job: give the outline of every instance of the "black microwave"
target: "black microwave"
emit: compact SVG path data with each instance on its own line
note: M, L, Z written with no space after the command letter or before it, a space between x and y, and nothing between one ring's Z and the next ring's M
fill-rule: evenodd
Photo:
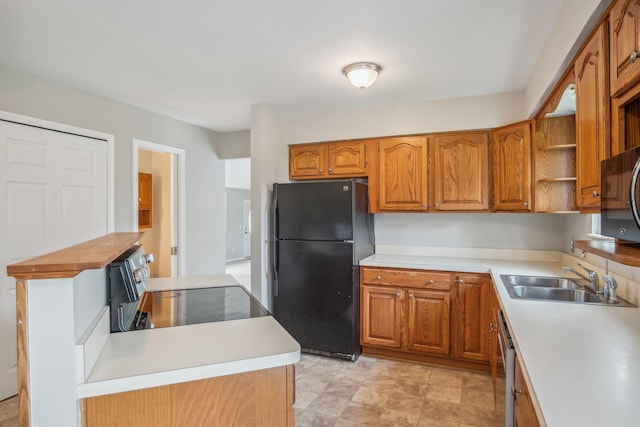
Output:
M601 162L601 234L623 240L640 243L640 147L635 147Z

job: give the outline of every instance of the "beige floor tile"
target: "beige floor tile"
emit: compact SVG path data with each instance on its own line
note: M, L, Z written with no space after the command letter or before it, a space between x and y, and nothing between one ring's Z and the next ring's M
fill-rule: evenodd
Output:
M334 427L365 427L368 425L346 420L342 419L338 419Z
M10 418L18 414L18 398L19 397L16 396L0 401L0 421Z
M324 381L318 378L320 377L308 376L304 376L297 380L296 381L296 389L302 391L313 392L318 393L322 392L329 382L330 381Z
M348 368L343 368L334 376L334 380L345 383L357 384L361 384L366 378L368 373L363 371L355 370Z
M461 388L464 375L462 371L458 370L436 367L432 368L429 384L440 385L450 387L456 387Z
M460 422L461 413L461 409L459 404L444 401L428 399L425 399L422 408L423 419L428 419L458 423Z
M355 394L352 399L352 401L359 403L377 406L384 407L389 397L389 393L378 390L377 389L363 386L360 386Z
M417 425L419 427L459 427L460 423L456 421L449 421L443 420L433 419L428 416L422 415Z
M407 412L386 408L385 408L382 413L380 417L380 426L392 426L396 427L412 426L416 426L421 416L420 413L412 412Z
M400 411L409 412L421 413L424 402L424 398L421 396L415 396L403 393L402 391L395 391L390 394L386 404L384 408L391 409Z
M446 386L437 384L435 385L432 384L427 387L425 395L426 398L435 400L439 400L457 404L459 404L461 400L461 388Z
M379 422L382 411L382 407L373 406L365 404L361 404L352 401L344 410L340 418L342 420L360 423L364 425L375 425Z
M346 397L341 397L322 393L309 403L304 412L309 412L311 411L326 416L332 417L336 419L340 417L343 411L350 401L350 398Z
M401 378L396 381L396 390L408 395L423 397L425 396L429 385L425 380L403 379Z
M351 399L354 395L360 386L359 384L353 384L340 382L339 380L334 380L328 384L322 392L334 396L345 397Z
M1 421L0 422L0 427L19 427L19 417L20 416L16 415L12 417Z
M332 427L337 423L337 418L326 416L310 411L304 411L300 416L296 416L295 427Z
M300 389L296 389L296 392L294 408L296 409L305 410L314 399L318 397L318 393L311 392L305 391L301 391Z
M463 387L461 397L461 406L471 406L490 409L495 409L495 401L494 394L492 389L488 389L471 387Z
M471 406L461 407L461 425L467 425L477 427L498 427L504 424L504 418L502 414L491 409L484 409Z

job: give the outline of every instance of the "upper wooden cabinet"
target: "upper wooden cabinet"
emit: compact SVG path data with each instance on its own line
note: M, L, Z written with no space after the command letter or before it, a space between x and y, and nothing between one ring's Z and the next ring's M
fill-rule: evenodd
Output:
M379 211L424 211L428 210L427 189L427 136L416 136L414 137L402 137L385 139L379 141L377 191L377 195Z
M640 78L640 33L640 0L618 0L611 9L609 17L610 26L611 54L611 92L613 96L617 96Z
M367 153L365 141L348 141L346 142L338 142L314 144L306 144L290 145L289 150L289 171L290 179L310 179L356 177L367 176Z
M492 147L493 189L493 209L499 211L528 211L532 210L531 171L531 148L532 142L531 131L532 123L528 121L494 129Z
M138 173L138 228L152 228L152 175L145 173Z
M603 22L585 46L575 62L576 110L576 161L577 181L576 196L578 208L582 212L598 212L600 205L600 162L609 156L610 149L609 140L610 136L609 115L610 107L608 65L608 41L607 22Z
M471 210L476 211L487 210L489 203L488 166L489 132L465 132L430 136L430 153L432 181L433 206L435 211L456 211Z

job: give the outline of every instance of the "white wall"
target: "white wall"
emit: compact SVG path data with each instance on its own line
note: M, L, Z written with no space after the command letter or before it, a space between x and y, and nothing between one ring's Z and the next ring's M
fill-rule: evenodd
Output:
M525 101L524 108L528 116L534 113L548 95L570 62L584 42L602 14L612 0L564 0L561 10L530 76L525 92Z
M283 172L287 176L288 166L288 151L285 142L286 128L284 119L272 109L265 105L252 105L251 110L251 195L252 217L251 256L252 260L251 277L251 290L253 295L269 308L271 303L270 283L269 252L270 234L269 223L271 203L272 183L278 181Z
M413 214L379 214L375 216L376 245L401 245L435 247L520 249L559 250L563 247L564 240L565 214L481 213L449 213ZM566 216L578 217L578 214L571 214Z
M214 145L218 138L218 133L175 120L135 107L84 91L36 77L0 66L0 110L99 131L115 135L115 231L132 231L134 224L134 210L133 189L137 180L133 176L133 149L132 142L135 138L184 149L186 153L186 234L187 274L223 273L225 253L224 238L224 210L218 207L224 199L224 165L215 152Z
M251 160L248 158L231 159L225 160L225 188L245 189L247 190L251 188Z
M224 159L243 158L250 157L250 146L251 142L249 130L241 130L239 131L223 132L219 133L219 138L215 145L217 154L220 159Z

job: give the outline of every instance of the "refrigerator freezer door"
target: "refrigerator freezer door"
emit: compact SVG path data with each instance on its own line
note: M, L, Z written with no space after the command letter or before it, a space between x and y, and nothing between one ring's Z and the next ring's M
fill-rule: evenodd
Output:
M274 298L273 312L275 317L282 325L300 344L303 349L313 350L330 353L354 355L356 351L354 337L357 333L359 320L354 313L354 287L352 258L353 244L348 242L332 242L280 241L278 245L278 260L280 265L287 265L286 269L280 268L278 296Z
M353 204L352 200L353 182L349 181L333 181L327 182L276 184L275 191L277 214L275 227L276 239L297 240L322 240L327 241L336 240L340 241L353 240Z

